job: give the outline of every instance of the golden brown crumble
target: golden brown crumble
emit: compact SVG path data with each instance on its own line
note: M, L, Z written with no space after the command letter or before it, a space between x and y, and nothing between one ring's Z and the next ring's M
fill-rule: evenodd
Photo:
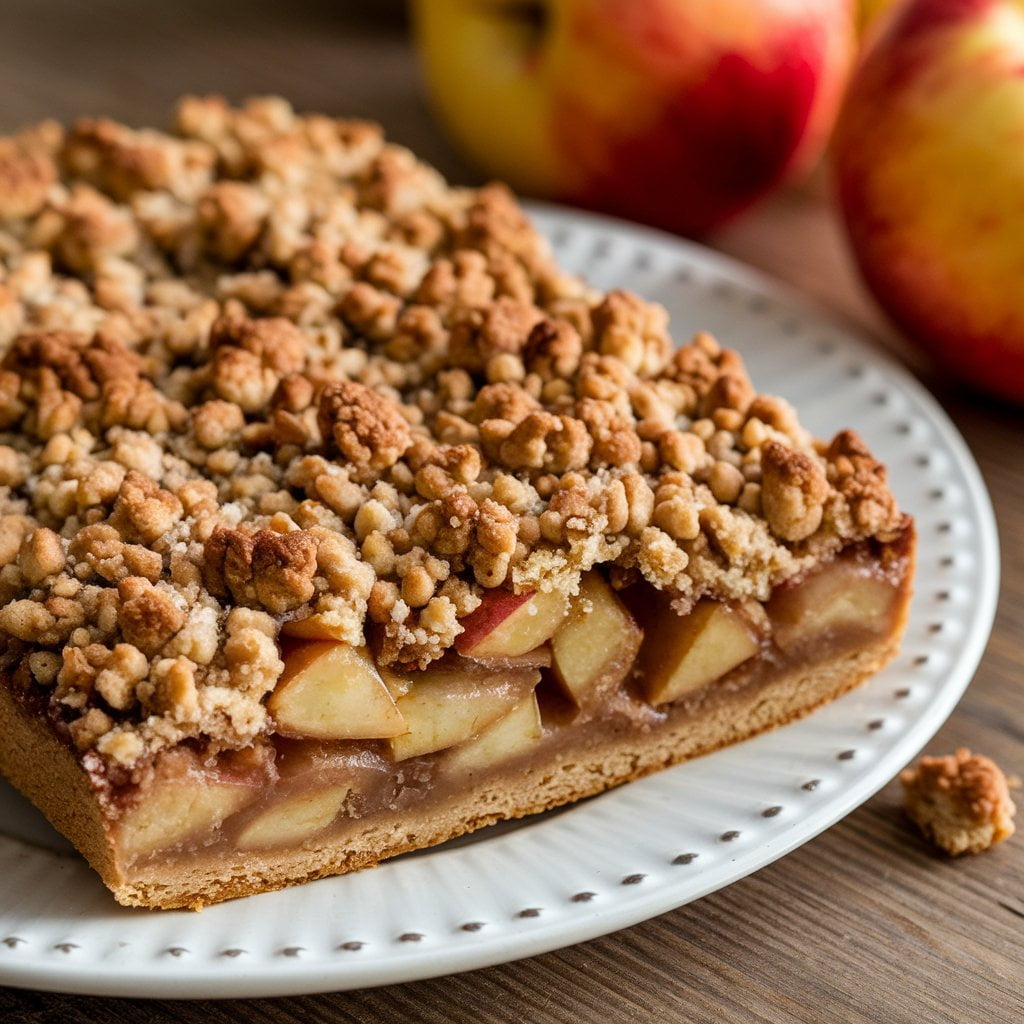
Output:
M328 450L336 450L344 462L356 473L372 476L390 468L401 458L411 444L410 427L394 403L370 387L355 381L331 381L321 391L318 412L318 421L324 445Z
M900 776L904 792L904 805L908 814L928 838L950 854L978 853L1010 837L1015 831L1013 820L1015 808L1010 796L1007 779L997 764L989 758L961 747L953 755L937 757L923 756L916 765L903 771Z
M581 572L605 563L619 582L642 576L684 608L702 596L765 599L773 586L858 539L893 536L903 523L879 464L850 431L825 446L804 433L786 402L755 393L740 358L705 333L674 351L664 309L621 290L602 295L560 270L507 188L455 189L368 123L297 115L282 99L256 98L237 109L210 96L181 101L173 135L89 118L65 131L48 122L0 142L0 668L33 699L46 701L76 747L122 767L186 739L237 749L272 727L263 703L283 669L278 637L286 622L314 617L318 631L353 644L375 642L383 661L425 665L449 649L487 588L577 590Z
M805 453L788 447L775 441L768 441L761 448L761 492L763 512L769 526L777 536L790 541L799 541L811 536L820 526L824 512L824 504L829 491L824 469L818 460Z
M55 125L47 123L14 136L0 139L0 218L27 218L37 213L46 201L49 190L57 182L58 174L50 149L60 131Z

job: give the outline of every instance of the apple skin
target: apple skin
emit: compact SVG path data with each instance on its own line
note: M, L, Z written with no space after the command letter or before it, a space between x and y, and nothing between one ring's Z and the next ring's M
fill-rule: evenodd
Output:
M738 213L781 181L807 169L820 154L833 124L854 49L853 0L548 0L516 5L493 0L417 0L413 6L418 43L435 105L455 141L486 171L525 193L561 200L690 235L702 234ZM532 23L522 15L524 9L543 13Z
M479 607L462 620L463 631L456 639L456 646L460 653L466 654L474 650L504 622L510 615L529 601L533 595L533 591L516 594L498 590L486 593Z
M567 602L558 592L529 591L518 595L502 590L491 590L484 593L480 606L461 621L463 632L456 637L455 646L460 654L474 658L493 659L518 659L548 641L567 613Z
M838 193L853 252L869 289L896 324L958 380L980 391L1024 404L1024 304L1020 300L1024 269L1024 90L1024 4L1018 0L913 0L889 18L854 76L832 145Z

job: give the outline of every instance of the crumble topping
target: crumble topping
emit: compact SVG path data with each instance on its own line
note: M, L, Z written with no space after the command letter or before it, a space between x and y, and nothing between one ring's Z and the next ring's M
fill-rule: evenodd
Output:
M368 123L297 115L280 99L254 99L237 110L211 96L181 101L173 135L86 118L67 131L47 122L0 142L0 666L24 691L46 701L78 749L129 769L162 748L192 737L215 749L243 747L272 727L263 702L283 670L278 637L286 622L314 617L323 634L357 645L372 640L382 662L425 665L445 653L488 588L577 590L582 572L606 563L617 586L642 577L685 610L701 596L764 600L774 586L857 539L894 537L903 524L880 465L852 431L823 444L808 436L785 401L755 392L739 356L704 333L674 350L664 309L623 291L601 294L555 267L546 245L505 188L455 189Z
M929 839L952 855L981 852L1011 836L1015 830L1013 820L1015 809L1005 774L991 758L960 748L952 755L941 757L922 757L916 765L903 771L900 776L904 792L904 805L907 813Z
M394 403L367 386L353 381L335 381L324 386L318 404L317 419L324 446L331 454L338 453L354 476L364 476L369 479L395 465L412 444L412 434L408 423Z

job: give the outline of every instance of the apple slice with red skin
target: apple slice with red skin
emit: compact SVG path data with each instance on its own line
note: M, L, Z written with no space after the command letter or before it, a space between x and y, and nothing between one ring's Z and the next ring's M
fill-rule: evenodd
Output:
M641 651L639 662L647 699L655 706L673 702L714 682L756 654L761 646L758 634L746 617L732 606L707 599L700 600L686 616L676 615L664 595L651 591L649 599L651 611L644 624L647 640Z
M460 745L445 755L445 767L447 771L464 772L478 772L502 763L527 751L542 739L543 731L540 711L535 691L531 693L501 718L486 728L477 736Z
M622 681L631 669L641 645L643 632L617 595L598 573L590 573L582 577L579 594L572 599L567 617L555 633L551 641L554 673L569 697L579 706Z
M320 739L385 739L404 733L406 726L367 649L331 641L316 641L299 644L286 653L284 672L266 706L274 718L278 732L283 735Z
M506 715L530 693L540 678L539 670L530 668L507 669L499 673L490 668L467 659L453 659L434 664L412 675L412 684L396 703L409 731L390 740L392 755L397 760L432 753L469 740Z
M532 651L547 642L559 627L567 612L567 601L561 593L556 591L536 591L517 594L502 590L485 591L480 606L460 621L464 631L456 638L455 645L460 654L473 658L515 658Z

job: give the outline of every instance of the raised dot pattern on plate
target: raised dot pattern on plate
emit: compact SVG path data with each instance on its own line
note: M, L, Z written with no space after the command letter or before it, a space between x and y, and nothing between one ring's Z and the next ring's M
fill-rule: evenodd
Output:
M971 676L991 624L999 575L994 525L986 493L966 447L937 406L911 378L844 326L756 273L692 244L571 212L538 207L536 215L565 265L601 287L627 287L668 306L677 337L706 328L743 353L758 388L781 394L798 406L803 422L819 436L854 423L887 462L897 497L916 517L921 540L917 589L902 653L884 673L864 687L786 728L634 783L577 806L353 875L209 908L201 914L121 911L79 860L21 837L46 835L19 797L0 794L0 982L104 995L268 995L351 988L473 968L577 942L634 923L739 879L808 839L862 802L910 759L941 724ZM288 922L287 942L268 934L267 921Z

